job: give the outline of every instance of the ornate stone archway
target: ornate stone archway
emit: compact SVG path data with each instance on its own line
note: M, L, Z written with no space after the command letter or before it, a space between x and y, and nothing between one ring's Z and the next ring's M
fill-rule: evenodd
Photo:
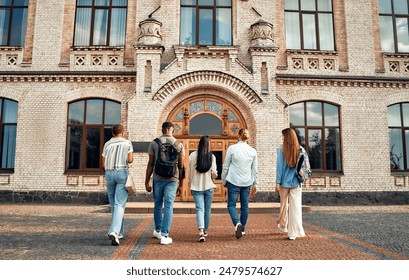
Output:
M169 96L177 92L185 91L189 88L208 86L218 87L235 93L248 101L250 104L263 102L262 100L255 90L241 80L231 75L217 71L197 71L181 75L164 84L154 95L151 99L162 102Z

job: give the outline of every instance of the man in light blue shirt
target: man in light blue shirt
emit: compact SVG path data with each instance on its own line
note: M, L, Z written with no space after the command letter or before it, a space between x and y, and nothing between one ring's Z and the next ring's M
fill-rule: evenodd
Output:
M245 233L245 228L248 217L248 209L250 189L254 187L255 188L258 182L257 163L257 155L256 150L248 145L247 141L249 137L249 131L246 129L240 129L239 134L239 142L229 147L226 154L221 177L224 186L228 188L228 210L234 226L235 226L235 234L237 239L241 238ZM236 207L236 205L239 197L240 196L241 209L240 219Z

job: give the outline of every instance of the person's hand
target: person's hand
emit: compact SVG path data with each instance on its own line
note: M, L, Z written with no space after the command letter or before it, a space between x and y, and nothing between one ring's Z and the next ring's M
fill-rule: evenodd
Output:
M182 186L180 183L179 185L176 192L176 196L181 196L182 194Z
M152 186L148 183L150 182L145 182L145 188L148 193L150 193L152 190Z
M280 189L280 184L276 183L275 189L275 193L279 193Z
M257 190L256 186L252 186L250 190L249 198L251 199L254 198L255 194L256 196Z

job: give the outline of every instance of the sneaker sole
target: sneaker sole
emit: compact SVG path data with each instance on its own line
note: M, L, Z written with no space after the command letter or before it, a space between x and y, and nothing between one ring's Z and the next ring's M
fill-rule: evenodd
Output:
M240 223L237 227L236 234L236 238L238 239L242 237L242 226Z
M114 235L110 235L109 237L111 241L111 245L114 246L118 246L119 244L119 243L116 239Z

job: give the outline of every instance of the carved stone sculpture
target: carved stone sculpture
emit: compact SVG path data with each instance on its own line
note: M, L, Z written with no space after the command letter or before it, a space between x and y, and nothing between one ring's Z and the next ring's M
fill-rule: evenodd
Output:
M161 29L162 23L152 18L143 21L139 23L139 28L140 26L138 37L138 44L143 45L161 45L162 41Z
M252 34L251 39L251 46L254 47L275 47L275 45L273 33L273 25L265 21L261 20L260 20L252 25L251 26L251 30Z

